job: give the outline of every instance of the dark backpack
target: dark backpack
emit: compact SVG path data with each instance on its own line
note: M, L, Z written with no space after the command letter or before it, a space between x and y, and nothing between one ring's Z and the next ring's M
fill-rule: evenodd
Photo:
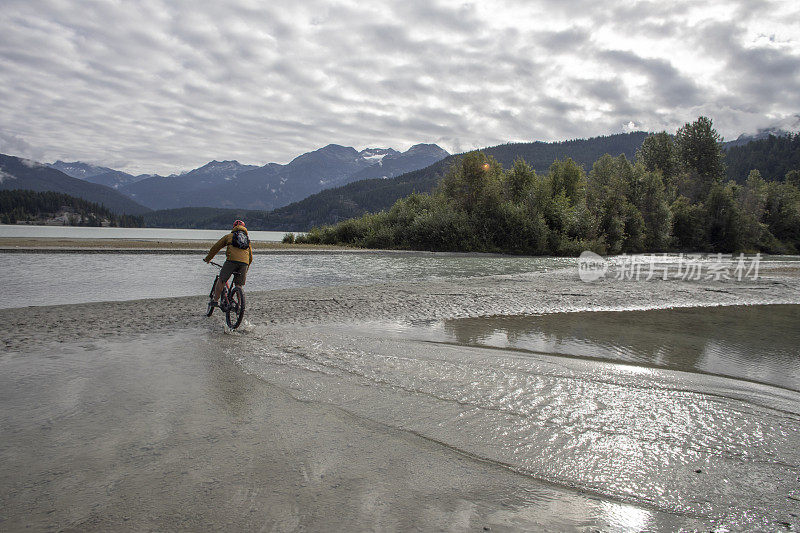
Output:
M241 230L233 231L233 235L231 243L234 246L241 249L248 249L250 245L249 237L245 232Z

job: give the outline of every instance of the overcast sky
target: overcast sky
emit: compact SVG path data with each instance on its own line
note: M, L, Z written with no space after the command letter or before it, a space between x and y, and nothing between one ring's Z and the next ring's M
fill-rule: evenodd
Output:
M0 152L50 162L57 159L89 161L131 172L169 173L194 168L212 159L235 159L249 164L284 163L302 153L328 144L405 149L418 142L436 143L452 153L511 141L560 140L637 130L671 131L702 114L709 116L726 139L777 123L797 126L800 109L800 1L684 1L631 2L592 0L379 1L147 0L0 0Z

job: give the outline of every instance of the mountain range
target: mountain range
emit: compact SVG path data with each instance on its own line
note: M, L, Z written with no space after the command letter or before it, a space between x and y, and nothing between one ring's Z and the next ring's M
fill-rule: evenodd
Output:
M299 156L287 164L243 165L236 161L213 161L189 172L172 176L143 175L135 176L105 167L79 162L60 161L47 165L11 156L0 156L0 189L52 190L76 196L105 205L117 213L142 214L147 225L168 227L220 227L220 221L236 213L244 214L255 223L254 229L301 231L320 224L327 224L390 207L396 200L414 192L431 192L455 159L436 145L417 144L404 153L387 147L361 150L332 144ZM482 149L508 169L517 158L523 158L539 173L546 173L553 160L569 157L588 169L602 154L623 155L631 159L648 133L634 132L559 142L511 143ZM731 159L729 171L733 179L741 180L751 168L760 168L766 179L779 179L784 165L795 167L795 158L782 153L794 151L799 138L768 137L775 131L767 130L723 144ZM775 159L776 149L785 165L765 164L765 158Z
M784 118L784 119L765 128L758 129L755 133L740 135L734 140L724 142L724 148L727 149L738 146L743 146L752 141L766 139L771 136L778 137L784 137L800 131L800 113Z
M140 214L156 209L191 207L206 207L269 210L297 201L327 188L340 186L358 180L374 178L389 179L406 172L426 167L450 155L435 144L418 144L403 152L388 148L369 148L359 151L354 148L331 144L317 150L300 155L287 164L270 163L263 166L245 165L235 161L213 161L188 172L166 176L141 174L137 176L109 168L79 161L69 162L60 160L47 165L12 156L3 156L0 168L0 189L23 189L61 192L102 204L117 213Z
M20 189L38 191L52 191L66 194L99 204L107 208L116 214L141 215L151 210L139 204L117 191L109 187L69 176L60 171L37 162L17 157L0 154L0 188L5 190Z
M305 230L317 225L329 224L389 208L396 201L415 192L420 193L431 192L458 155L451 155L427 167L402 174L392 179L381 180L371 179L357 181L338 187L324 190L309 196L298 202L276 209L265 215L264 222L272 230ZM537 173L545 174L555 159L571 158L588 169L601 156L607 153L615 156L623 154L631 160L649 133L643 132L633 132L592 138L555 142L511 143L481 149L486 154L493 157L506 168L511 167L517 158L523 158Z
M301 199L324 189L363 179L393 177L403 173L425 167L449 155L446 151L433 144L418 144L403 152L388 148L369 148L359 151L351 147L331 144L317 150L300 155L286 165L272 163L262 166L240 164L237 160L213 161L188 172L166 176L144 174L136 176L109 168L79 161L71 162L57 161L48 165L72 177L113 188L141 204L154 209L185 207L238 207L252 209L273 209Z
M215 207L271 210L299 200L327 188L339 186L356 180L372 178L390 178L408 171L424 168L450 154L433 144L418 144L401 153L393 149L373 148L358 151L354 148L331 144L317 150L300 155L285 165L270 163L261 167L240 164L236 161L214 161L182 175L165 177L153 176L119 187L120 191L141 204L154 209L185 207Z
M370 179L357 181L338 187L323 190L302 200L269 212L203 208L189 208L155 211L144 216L145 225L159 227L219 228L224 226L231 217L243 217L254 227L273 230L304 231L314 226L332 223L389 208L395 201L414 192L425 193L433 190L449 167L458 156L454 154L425 168L405 173L392 179ZM635 132L622 134L552 143L514 143L485 148L483 152L494 157L508 169L517 157L523 157L539 174L545 174L553 160L569 157L581 164L587 171L602 154L621 155L633 159L647 133ZM755 139L750 137L747 144L727 143L723 146L727 154L729 178L742 181L751 169L758 168L766 180L781 180L788 169L800 169L799 150L800 134Z
M93 165L79 161L73 162L66 162L59 160L54 163L48 164L49 167L58 170L71 177L117 189L123 186L140 180L149 176L147 175L134 176L124 172L105 167Z

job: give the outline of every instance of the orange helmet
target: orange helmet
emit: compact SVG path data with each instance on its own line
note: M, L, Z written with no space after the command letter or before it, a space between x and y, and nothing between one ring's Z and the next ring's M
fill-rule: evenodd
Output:
M234 222L233 227L239 226L246 227L244 222L242 220L238 220L238 219Z

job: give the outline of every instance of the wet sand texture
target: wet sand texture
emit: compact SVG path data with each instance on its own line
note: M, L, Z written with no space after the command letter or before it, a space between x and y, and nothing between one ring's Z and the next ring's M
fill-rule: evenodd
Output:
M658 370L642 376L612 363L547 357L522 358L511 352L390 338L356 331L366 320L421 321L573 311L778 303L800 304L800 281L796 266L765 266L760 280L742 282L616 281L582 284L574 270L479 278L248 293L249 333L223 335L219 316L205 319L203 297L0 310L4 351L0 358L0 397L2 429L0 487L0 529L125 530L461 530L620 531L728 528L757 531L799 526L790 482L797 474L796 444L800 421L798 394L717 377ZM592 466L573 461L582 457L603 460L603 446L607 463L595 465L602 475L626 472L630 464L639 467L627 475L591 480ZM559 457L556 444L582 434L590 436L573 456ZM693 413L709 423L707 437L697 441L682 416ZM640 406L660 403L666 409L649 420ZM529 392L539 395L539 411L531 411ZM594 423L613 432L592 436ZM662 452L677 462L655 463ZM650 485L642 484L642 476L655 475ZM506 393L520 390L519 403ZM653 436L652 443L631 435ZM690 465L692 456L707 462Z
M606 281L587 284L580 281L574 267L545 272L411 283L378 283L360 286L315 287L261 292L248 291L248 317L254 324L319 324L371 320L440 320L472 317L570 312L585 310L626 310L700 306L800 303L800 267L796 264L764 263L759 280L733 281ZM2 340L8 350L48 342L115 337L121 334L147 333L202 325L198 310L205 310L206 296L118 302L108 302L19 309L0 309L0 322L3 326Z
M235 348L237 338L216 334L210 340L205 332L188 330L178 334L156 334L134 341L99 341L6 356L0 362L0 398L3 404L0 485L0 526L1 530L122 531L164 530L213 531L382 531L480 530L488 526L492 531L616 529L623 525L635 525L639 510L633 506L607 501L540 482L474 459L412 434L369 421L321 403L296 401L290 394L242 372L233 360L220 354L219 347ZM648 513L651 523L665 527L700 525L690 518Z

